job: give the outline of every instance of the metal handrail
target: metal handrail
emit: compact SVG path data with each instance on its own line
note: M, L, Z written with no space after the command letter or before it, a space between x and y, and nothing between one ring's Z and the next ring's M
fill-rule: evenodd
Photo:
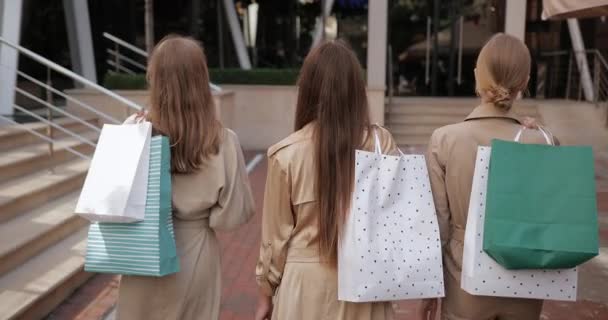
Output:
M148 58L148 53L145 51L121 39L106 32L104 32L103 35L105 38L136 53L142 56L143 57Z
M125 72L130 75L135 75L136 73L136 72L120 64L118 64L114 61L109 59L106 61L108 65L115 68L116 70L114 71L120 71L118 70Z
M80 123L96 132L100 133L101 129L84 120L65 111L47 102L24 90L19 88L15 88L16 92L17 92L32 100L45 106L75 121Z
M106 120L115 124L121 123L121 121L103 113L97 110L93 107L87 104L48 85L36 79L21 71L17 71L18 75L19 75L28 80L43 88L47 89L56 94L67 100L77 104L81 107L94 114Z
M49 68L54 70L76 81L81 83L117 100L131 108L135 109L138 112L144 109L143 107L137 104L132 101L121 96L79 75L47 59L27 49L12 43L0 36L0 43L8 46L16 50L20 53L44 65Z
M14 120L9 117L0 114L0 119L7 122L17 126L26 131L49 143L56 143L60 141L53 139L30 128L25 125ZM90 160L91 157L77 151L69 146L65 146L64 148L75 155L80 157L84 160Z
M132 65L144 71L147 69L146 66L116 51L111 49L107 49L106 52L111 55L114 56L118 56L120 60L120 61L124 61L128 62Z
M95 143L59 125L40 116L35 113L28 110L14 103L14 108L38 120L39 121L44 123L67 134L80 141L93 147L97 147Z
M149 56L147 52L105 31L102 36L111 41L116 45L127 48L128 49L147 59ZM118 60L124 60L133 64L139 67L144 71L146 71L147 67L144 67L138 63L114 50L107 49L107 53L119 58ZM121 69L125 68L123 69L133 71L113 61L107 60L106 62L112 66ZM221 92L222 88L219 86L210 82L209 84L210 88L214 91Z

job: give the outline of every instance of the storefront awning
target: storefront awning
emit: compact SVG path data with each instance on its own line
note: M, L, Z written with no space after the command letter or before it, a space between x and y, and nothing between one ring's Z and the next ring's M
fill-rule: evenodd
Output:
M608 0L543 0L543 8L542 19L552 19L583 18L604 16L608 16Z

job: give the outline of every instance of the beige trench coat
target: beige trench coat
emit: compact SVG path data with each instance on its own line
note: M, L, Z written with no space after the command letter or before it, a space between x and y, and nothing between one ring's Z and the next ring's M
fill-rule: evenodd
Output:
M274 296L274 306L272 319L287 320L371 320L393 319L393 312L391 304L387 302L375 303L353 303L337 301L337 270L321 262L318 250L318 205L315 194L315 184L324 182L315 181L313 132L315 124L309 124L269 149L268 154L269 160L262 224L262 240L259 260L256 267L256 275L258 284L267 295ZM384 153L394 153L395 145L389 132L380 127L376 127ZM374 139L369 136L364 146L366 150L374 150Z
M177 251L180 261L180 271L172 275L160 277L123 276L120 285L117 315L119 320L180 320L197 319L214 320L219 318L221 289L220 253L215 231L232 229L247 222L254 213L255 209L241 148L236 134L228 129L224 129L219 153L206 159L202 168L191 174L173 174L172 179L172 202Z
M462 262L464 232L466 224L476 156L478 146L490 146L493 139L513 140L521 125L519 119L511 112L505 112L490 104L481 104L469 115L464 122L443 127L434 132L429 143L427 158L432 190L438 217L443 247L445 270L446 296L443 300L442 319L473 320L500 319L526 320L539 319L542 304L542 300L471 296L460 288L460 278ZM545 144L545 140L539 132L528 130L523 135L522 142Z

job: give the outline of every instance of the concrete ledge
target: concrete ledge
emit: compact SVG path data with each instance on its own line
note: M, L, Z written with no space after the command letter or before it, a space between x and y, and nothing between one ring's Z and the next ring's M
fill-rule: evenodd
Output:
M87 89L74 89L72 90L66 90L66 94L94 108L99 111L120 121L124 121L129 116L135 112L126 105L93 90ZM234 106L234 93L227 90L218 93L214 93L213 96L219 116L224 125L228 127L232 126L232 118ZM115 90L117 94L128 99L145 108L149 106L149 96L147 90ZM86 118L96 117L96 115L82 107L77 103L67 100L67 112ZM100 123L108 123L104 119L100 119Z
M219 115L223 124L236 132L244 149L251 150L264 150L293 132L296 101L297 101L297 86L243 85L222 85L223 92L214 94ZM69 95L94 107L98 110L121 120L125 119L131 113L126 106L107 97L86 89L67 90ZM368 89L368 98L370 106L370 114L373 123L384 124L384 88ZM117 90L116 93L143 106L148 106L147 91L139 91ZM84 111L73 102L68 102L68 112L90 117L92 113Z

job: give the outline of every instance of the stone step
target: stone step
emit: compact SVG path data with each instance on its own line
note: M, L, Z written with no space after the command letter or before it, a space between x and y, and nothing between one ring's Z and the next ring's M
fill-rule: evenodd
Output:
M12 270L51 246L88 225L88 221L79 217L73 213L78 197L79 193L73 193L66 196L59 198L48 203L31 211L20 215L4 223L0 224L0 276Z
M86 155L92 154L94 148L88 144L71 137L65 137L53 144L53 153L51 155L48 143L41 143L29 145L21 148L4 151L0 157L0 181L4 182L12 178L23 176L40 170L47 169L78 157L67 148L69 148ZM98 136L97 132L86 132L81 134L83 138L87 139L88 141L95 142Z
M20 267L0 277L0 319L42 319L92 275L83 271L84 263L84 252L86 248L86 227L64 239L28 261Z
M391 124L386 127L393 135L397 135L426 136L430 137L434 130L441 126L431 125L417 125L395 124Z
M41 171L16 179L0 184L0 222L6 221L19 214L35 208L45 203L81 188L84 181L89 164L89 160L81 160L79 159L54 167L52 171L48 170Z
M48 125L40 122L34 122L32 123L24 124L23 126L11 125L0 128L0 151L9 150L15 148L19 148L29 144L44 142L45 141L24 129L24 127L42 134L47 135L47 131ZM85 132L91 130L90 128L79 122L68 118L62 118L54 121L57 124L72 132L77 133ZM53 138L59 138L67 136L67 134L57 129L53 129ZM98 126L98 119L87 119L86 121L91 124Z
M389 114L387 115L385 123L389 126L393 124L418 125L426 125L443 126L449 124L461 122L465 119L466 115L448 115L426 114L402 114L397 113L393 114Z
M425 115L448 116L460 116L465 117L473 110L473 106L455 106L433 105L391 105L386 107L390 115L398 114L403 115Z
M428 143L430 139L430 135L411 135L393 134L393 136L397 145L402 146L426 146Z
M450 100L439 100L430 102L422 103L410 102L398 104L394 103L386 107L387 113L392 114L424 115L449 116L462 116L463 120L477 105L477 102L467 104L462 102L456 103ZM518 115L527 116L538 115L537 105L532 103L520 103L514 105L514 110Z

